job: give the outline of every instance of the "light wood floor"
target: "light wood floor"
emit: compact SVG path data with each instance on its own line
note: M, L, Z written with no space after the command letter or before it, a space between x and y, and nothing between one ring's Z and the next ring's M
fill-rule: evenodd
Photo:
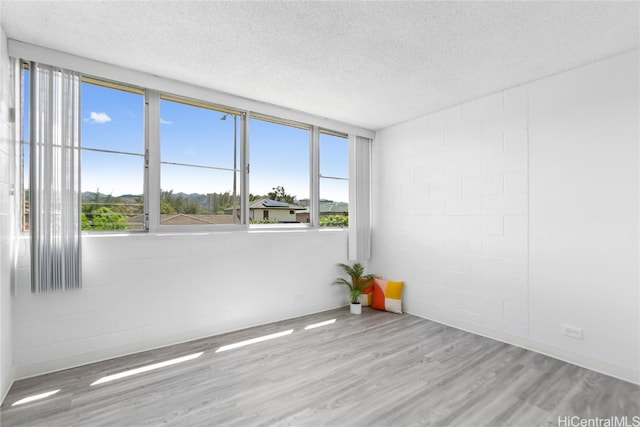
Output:
M0 409L2 427L23 426L261 426L281 425L302 426L400 426L435 425L468 426L530 426L551 425L570 426L570 420L623 417L630 426L640 414L640 387L551 358L413 316L392 314L364 308L362 316L352 315L344 308L222 335L19 381L14 384ZM203 352L199 358L94 386L89 385L104 376L196 353ZM222 352L215 352L222 346L291 329L289 335ZM56 389L61 390L51 397L17 406L11 405L24 397ZM305 331L306 325L336 318L335 323Z

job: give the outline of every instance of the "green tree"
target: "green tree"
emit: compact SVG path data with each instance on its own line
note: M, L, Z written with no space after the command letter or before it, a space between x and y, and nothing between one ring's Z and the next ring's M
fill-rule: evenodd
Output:
M273 191L268 193L268 197L269 199L288 203L293 204L296 196L288 195L285 190L285 188L281 186L279 186L272 188Z
M187 199L180 197L181 201L179 213L192 214L200 214L205 212L204 210L197 201Z
M209 207L210 212L217 214L224 214L225 210L233 208L233 195L228 191L224 193L214 193L209 197L211 198L210 202L212 202ZM236 195L236 201L235 206L238 211L240 204L240 198Z
M177 212L174 206L171 202L173 190L167 191L161 191L160 204L160 214L176 214Z
M128 228L127 216L114 212L110 209L104 206L101 206L91 212L82 212L82 229L87 230L122 230Z
M175 209L170 203L166 202L161 202L160 205L160 213L163 214L175 214L177 213Z
M205 210L197 201L188 199L181 195L174 195L172 189L167 191L161 191L161 198L160 202L161 206L161 213L172 214L198 214L205 213Z

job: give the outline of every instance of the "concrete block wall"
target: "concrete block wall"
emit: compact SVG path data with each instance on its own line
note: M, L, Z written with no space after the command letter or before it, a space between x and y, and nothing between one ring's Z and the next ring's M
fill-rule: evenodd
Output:
M14 211L11 207L14 199L11 195L11 187L13 179L11 175L13 158L12 139L13 126L11 122L10 109L12 104L11 95L10 63L7 51L7 40L4 33L0 28L0 402L3 399L13 379L13 368L12 363L13 343L11 286L12 258L12 218Z
M405 308L408 312L537 351L640 384L640 312L639 195L640 63L638 50L627 53L503 91L378 131L374 147L373 257L369 269L390 279L406 281ZM583 330L583 339L571 338L562 332L565 325Z
M440 318L455 319L520 335L527 334L528 177L527 86L521 86L461 105L379 132L374 146L375 193L374 259L371 265L376 273L408 281L405 298L407 311L428 316L437 313Z
M29 291L29 258L27 238L21 239L13 320L15 337L14 362L16 377L21 378L144 350L343 306L348 303L346 291L331 284L341 273L336 263L347 261L347 230L313 230L309 231L261 231L158 235L135 234L127 235L84 235L83 240L83 289L78 291L35 295Z

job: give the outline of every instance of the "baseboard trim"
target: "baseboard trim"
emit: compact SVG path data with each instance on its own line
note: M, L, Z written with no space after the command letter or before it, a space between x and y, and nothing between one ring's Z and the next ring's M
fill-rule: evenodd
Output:
M472 324L455 318L441 315L426 314L411 310L413 311L405 311L406 313L472 333L481 336L532 351L590 370L628 382L633 384L640 385L640 371L630 368L614 364L560 348L543 342L531 340L527 338L511 334L501 331L487 328L477 324Z
M6 387L0 390L0 405L2 405L4 401L15 381L15 379L13 375ZM2 386L4 387L4 383Z
M177 345L188 342L213 336L287 320L343 307L345 304L334 304L324 306L317 306L303 312L293 311L284 315L276 315L245 323L236 323L220 328L209 327L149 340L111 347L99 350L66 356L65 357L31 364L14 367L14 381L20 380L89 364L173 345Z

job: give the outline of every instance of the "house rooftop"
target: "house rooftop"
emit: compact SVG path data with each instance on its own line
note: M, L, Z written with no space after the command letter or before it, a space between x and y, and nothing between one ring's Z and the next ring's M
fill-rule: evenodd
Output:
M306 208L299 205L265 198L261 198L253 202L251 202L249 208L252 209L258 209L281 210L303 210Z
M160 225L204 225L213 224L217 225L230 224L234 224L233 217L229 215L197 214L160 214ZM137 215L129 218L129 223L138 228L142 229L143 220L142 215Z

